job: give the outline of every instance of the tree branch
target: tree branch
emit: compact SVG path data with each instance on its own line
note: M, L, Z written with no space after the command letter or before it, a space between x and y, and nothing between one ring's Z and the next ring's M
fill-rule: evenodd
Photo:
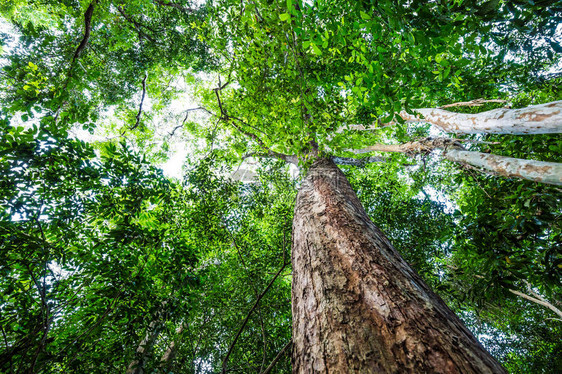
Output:
M438 108L442 109L452 107L467 106L471 107L484 105L486 103L507 103L507 101L506 100L498 99L492 99L488 100L484 99L476 99L470 101L453 103L445 105L444 105Z
M429 154L434 150L440 148L445 149L449 147L460 148L462 147L457 139L445 138L433 138L429 137L418 141L409 142L401 144L377 144L361 149L352 151L356 153L364 153L376 151L379 152L391 152L404 153L409 155L422 154Z
M130 128L130 130L135 130L133 129L137 128L140 123L140 119L141 117L143 104L146 93L146 82L148 75L147 71L142 82L142 94L138 112L136 116L136 121L135 125Z
M222 373L225 374L226 372L226 367L230 354L231 354L236 343L247 323L250 317L254 310L258 307L259 303L285 268L288 263L284 261L282 266L269 283L263 292L259 295L254 304L250 310L247 314L242 324L229 347L229 348L225 357L222 364Z
M143 36L149 40L150 41L154 43L156 41L149 35L148 35L142 31L142 28L145 28L150 31L154 33L156 33L156 31L152 29L145 25L138 22L134 19L126 14L124 10L121 6L117 6L117 9L124 19L133 25L138 33L139 39Z
M434 125L446 132L461 134L476 134L480 133L495 134L510 134L514 135L560 133L562 132L562 100L549 103L529 106L524 108L517 109L501 108L474 114L452 112L437 108L430 108L414 109L415 115L403 111L398 115L407 122L422 122Z
M356 153L363 153L375 151L382 152L395 152L404 153L410 156L418 154L428 154L437 149L443 149L442 157L450 161L471 165L489 172L496 173L504 177L513 177L525 179L533 181L556 185L562 185L562 163L528 160L515 158L474 151L468 151L464 150L457 139L443 138L427 138L423 140L394 145L378 144L358 150L353 151Z
M159 319L151 321L147 329L145 336L138 345L133 359L128 366L126 370L126 374L142 374L144 371L144 367L146 363L146 358L149 354L148 351L150 351L155 341L160 334L162 328L163 322L159 320L160 316L156 316Z
M84 15L84 35L80 43L75 52L72 60L71 65L72 66L76 60L80 55L85 48L87 44L90 37L91 31L91 21L94 9L95 4L98 0L93 0L89 5Z
M172 360L174 359L177 348L176 340L172 340L169 344L166 350L162 356L160 360L160 366L165 368L169 366L170 365ZM176 337L179 338L179 337L183 332L185 328L185 327L183 323L176 329Z
M479 152L471 151L466 151L459 149L451 149L444 151L442 156L450 161L470 164L484 170L498 174L504 177L512 177L530 180L531 181L555 185L562 185L562 163L539 161L514 158Z
M270 364L261 374L269 374L274 367L277 362L281 359L284 354L292 345L292 341L289 341L279 352L274 359Z
M223 106L221 101L219 92L229 84L231 80L229 80L223 85L220 84L220 78L219 81L219 87L213 89L217 98L218 105L219 105L220 114L219 120L222 120L233 126L233 127L241 133L257 142L263 149L270 150L265 144L262 139L255 134L251 132L245 130L240 126L235 124L232 120L238 121L240 123L245 126L251 127L253 129L260 132L266 136L267 134L251 125L239 118L231 116L227 113Z
M75 63L86 46L89 40L91 32L91 22L95 5L98 0L93 0L89 5L84 15L84 34L82 39L74 54L70 64L67 77L63 84L62 91L65 91L72 77L72 73ZM58 107L55 113L54 120L56 124L60 111L62 107L66 102L64 100Z
M96 322L90 326L87 330L81 333L68 344L65 347L61 352L65 352L73 345L77 344L84 336L88 336L97 326L101 324L108 315L118 306L118 302L123 292L124 286L122 286L116 293L113 297L113 299L110 304L102 315L102 316L98 318ZM72 363L76 357L70 362Z
M541 299L536 298L528 295L519 291L512 289L508 289L510 292L525 299L546 307L551 310L555 313L560 317L562 317L562 311L557 308L553 305L541 298Z
M479 113L458 113L442 109L445 108L464 106L479 106L488 102L505 103L505 100L494 99L490 100L479 99L471 101L449 104L436 108L425 108L415 109L413 114L403 111L398 114L404 121L411 123L427 123L435 126L446 132L458 134L510 134L514 135L562 133L562 101L558 101L516 109L512 109L508 107L491 110ZM375 130L393 125L397 122L381 123L379 118L374 125L349 125L350 130ZM337 129L338 133L344 129Z
M362 168L366 166L367 164L377 162L386 162L387 159L380 157L366 157L362 158L340 157L332 156L332 161L337 164L340 165L356 166Z

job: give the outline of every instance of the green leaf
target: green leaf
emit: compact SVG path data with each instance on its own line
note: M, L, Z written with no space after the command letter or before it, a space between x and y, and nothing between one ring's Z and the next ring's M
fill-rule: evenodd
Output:
M371 16L366 13L362 11L360 11L360 15L362 19L366 20L370 20L371 18Z
M314 54L319 55L323 54L322 53L321 51L316 44L312 43L311 43Z
M285 21L289 20L290 16L288 13L282 13L284 14L280 14L279 17L281 21Z

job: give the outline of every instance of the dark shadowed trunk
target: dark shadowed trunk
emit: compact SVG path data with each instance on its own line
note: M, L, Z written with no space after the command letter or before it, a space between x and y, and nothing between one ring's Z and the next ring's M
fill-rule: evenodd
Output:
M383 234L370 220L344 175L331 160L321 159L313 164L298 194L293 225L293 283L292 298L293 320L293 373L506 373L499 363L482 347L461 321L406 263Z

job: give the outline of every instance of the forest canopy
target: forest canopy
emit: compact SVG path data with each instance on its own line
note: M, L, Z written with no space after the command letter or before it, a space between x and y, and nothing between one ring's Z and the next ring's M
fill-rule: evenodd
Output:
M325 213L302 209L308 186L316 183L313 172L320 161L337 164L359 200L343 197L341 205L360 206L415 272L463 322L483 346L509 373L558 373L562 365L562 26L561 1L492 0L488 1L211 0L0 1L0 207L0 372L13 373L160 373L294 373L303 358L295 332L302 319L297 289L307 289L298 245L320 234L302 229L307 217L325 217ZM165 167L181 157L181 173L171 177ZM328 287L324 294L326 303L335 298ZM330 232L324 222L318 232Z

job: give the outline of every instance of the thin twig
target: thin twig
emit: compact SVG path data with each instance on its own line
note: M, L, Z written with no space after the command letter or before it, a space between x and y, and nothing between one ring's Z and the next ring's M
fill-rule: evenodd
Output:
M227 87L231 82L231 74L230 72L226 82L223 84L221 84L221 79L219 74L219 83L218 87L217 87L212 90L216 91L220 91Z
M269 374L276 364L282 357L287 350L291 347L293 341L289 341L280 351L274 359L266 369L262 372L259 374Z
M123 285L115 294L106 310L100 318L91 326L85 331L81 333L68 344L65 347L61 352L67 352L70 347L78 343L84 336L88 336L96 327L100 325L109 314L118 306L118 302L123 292L125 286ZM76 357L69 363L72 363L77 357Z
M229 235L233 244L237 251L238 256L244 268L247 268L247 266L241 254L241 251L238 245L234 236L230 230L229 229L225 221L224 222L224 217L221 216L222 222L224 227L226 231Z
M261 329L263 343L262 354L262 362L260 366L260 372L262 371L264 366L265 366L266 360L267 344L267 340L266 336L265 329L262 312L261 313L261 308L258 307L257 310L259 318Z
M237 341L245 327L250 317L254 310L258 307L259 303L285 268L288 262L284 262L282 266L276 274L269 283L265 289L258 297L254 304L247 314L242 324L229 347L229 348L225 357L222 364L222 373L225 374L226 372L226 366L229 358Z
M244 125L249 127L256 131L261 132L263 135L268 136L268 134L262 130L239 118L240 117L236 117L229 115L226 116L230 119L233 119L239 122Z
M142 94L138 112L136 116L136 121L135 125L130 128L130 130L133 130L139 126L142 113L142 108L146 93L146 82L148 75L147 71L142 82Z
M121 6L117 6L117 9L124 19L133 25L138 34L139 40L143 37L147 38L151 42L155 43L155 40L149 35L142 31L142 27L156 34L157 32L149 27L136 21L135 19L126 14L124 10Z
M477 185L486 195L489 199L493 200L492 198L487 192L480 184L478 181L476 175L471 171L475 168L465 163L463 164L461 164L469 173L472 177L474 181Z
M202 108L192 108L194 109L190 109L186 110L186 113L182 123L173 128L173 130L169 133L168 138L169 138L173 137L176 131L184 126L188 118L190 111L196 110Z

